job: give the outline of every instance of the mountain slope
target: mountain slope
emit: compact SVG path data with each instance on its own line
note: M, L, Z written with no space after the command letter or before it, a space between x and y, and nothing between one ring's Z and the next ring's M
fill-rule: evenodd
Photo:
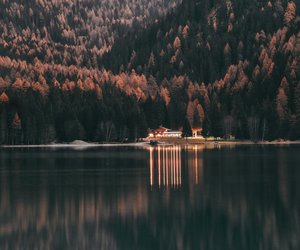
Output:
M55 140L68 141L79 139L94 141L104 141L134 139L145 135L149 127L153 128L163 125L189 133L189 127L202 128L205 135L240 138L253 140L283 138L300 139L300 69L299 65L300 49L300 27L299 8L294 1L228 1L190 0L184 2L164 18L142 31L119 33L126 35L117 39L109 53L103 55L89 52L93 41L88 34L84 43L72 46L72 41L56 42L52 39L48 41L49 50L54 48L52 54L43 49L43 39L25 41L26 34L9 36L8 32L2 35L0 65L0 143L43 143ZM20 24L14 19L2 18L2 22L12 30ZM79 41L80 28L75 25L68 25L77 32L74 40ZM79 1L78 5L87 4L92 10L97 9L95 3ZM47 30L51 29L51 23L44 22ZM36 27L36 21L30 21L31 26Z
M117 73L120 69L143 69L148 66L152 54L155 62L154 69L150 69L152 74L157 74L157 78L171 77L175 74L187 74L192 80L211 82L223 76L229 65L236 64L241 60L252 60L259 51L258 36L266 36L264 43L268 43L268 38L284 26L285 12L287 1L239 1L201 1L189 0L182 3L175 12L169 15L159 23L154 25L149 29L138 34L129 33L125 45L122 39L114 45L112 51L103 57L102 63L105 68L110 69ZM290 32L296 32L299 27L294 17L295 24L289 26ZM299 8L295 9L295 15L299 17ZM225 58L225 48L230 55ZM176 39L180 45L176 47L174 43Z
M105 55L102 62L104 66L116 72L124 70L134 70L139 73L147 76L154 75L158 84L168 88L172 107L169 106L169 117L176 117L181 109L181 114L177 121L170 121L172 127L182 126L182 121L186 114L192 126L204 126L206 133L221 136L233 134L241 138L257 138L294 137L299 124L299 109L297 105L300 100L296 90L299 83L299 75L300 25L299 10L295 2L279 1L184 1L174 14L168 16L160 23L137 35L129 34L127 40L128 51L121 43L116 43L109 54ZM181 88L185 90L185 97L178 98L177 94L172 95L173 90L177 84L175 79L181 79ZM171 110L176 110L173 115Z
M116 0L77 0L73 1L67 0L53 0L49 1L37 0L13 0L11 1L0 1L0 7L1 11L0 20L0 49L1 55L10 56L13 60L17 58L31 62L36 57L43 62L68 65L73 64L80 66L96 66L94 61L89 59L100 56L109 51L114 42L118 37L122 37L131 29L137 30L141 28L145 28L165 14L176 6L177 0L168 1L164 0L155 0L151 1L141 0L128 0L124 1Z

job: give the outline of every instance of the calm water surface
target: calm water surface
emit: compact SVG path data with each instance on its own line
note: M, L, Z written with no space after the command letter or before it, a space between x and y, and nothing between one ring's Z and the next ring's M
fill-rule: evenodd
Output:
M245 146L214 148L205 148L200 146L186 147L171 147L141 148L123 147L95 148L76 150L72 149L28 148L0 148L0 249L24 249L28 250L41 249L105 249L109 250L120 249L166 249L175 250L210 249L214 250L223 249L251 250L300 249L300 146Z

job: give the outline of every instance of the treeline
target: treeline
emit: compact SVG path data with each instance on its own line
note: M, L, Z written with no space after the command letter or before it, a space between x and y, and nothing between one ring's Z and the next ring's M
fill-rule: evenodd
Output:
M239 139L268 140L279 138L300 139L300 133L300 31L299 9L295 2L275 1L195 1L189 0L182 3L175 12L144 31L137 34L130 33L120 42L115 43L110 53L94 57L94 66L88 63L60 63L37 56L32 59L25 56L0 56L0 143L45 143L53 141L71 141L77 139L93 141L114 141L135 140L146 135L148 128L155 128L161 125L175 129L203 128L203 134L209 136L229 137L234 136ZM71 53L74 58L84 57L93 58L84 52L78 56ZM8 52L8 47L2 50Z
M146 80L135 74L120 76L115 76L108 72L94 69L80 68L69 66L42 64L37 58L34 65L28 64L24 61L11 60L7 57L0 57L0 72L7 75L4 79L0 77L0 114L1 118L0 129L0 143L24 143L28 144L58 141L71 141L77 139L82 139L92 141L113 141L134 140L140 136L145 135L147 128L144 114L139 106L139 101L145 100L147 92ZM144 93L141 89L142 80L144 80ZM122 86L122 80L126 81L127 86Z

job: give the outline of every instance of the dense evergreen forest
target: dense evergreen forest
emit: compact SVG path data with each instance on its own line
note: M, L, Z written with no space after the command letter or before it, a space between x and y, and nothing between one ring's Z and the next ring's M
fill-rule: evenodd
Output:
M270 140L279 138L300 140L300 3L296 1L275 0L271 1L257 0L236 0L228 1L214 0L158 1L91 1L9 1L1 0L0 31L0 143L42 143L80 139L91 141L122 141L127 138L134 140L145 135L148 128L155 128L162 125L176 129L187 127L202 127L204 135L225 137L234 136L239 139Z

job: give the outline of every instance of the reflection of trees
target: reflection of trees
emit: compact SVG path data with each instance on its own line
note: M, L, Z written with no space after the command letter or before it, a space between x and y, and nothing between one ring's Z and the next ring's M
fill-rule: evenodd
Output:
M296 167L298 158L294 152L287 153L287 149L266 148L251 148L216 151L206 151L204 154L205 175L204 196L205 204L213 207L215 213L223 217L222 221L227 225L226 229L228 248L238 243L240 244L240 249L299 249L299 240L295 237L300 233L299 206L299 187L297 188L296 176L300 174ZM288 205L285 201L288 196L291 202ZM283 194L278 189L286 191ZM221 153L223 157L216 157Z
M0 194L0 249L117 249L117 243L111 231L110 226L129 219L132 221L147 214L148 205L146 179L141 174L138 168L143 155L124 151L117 152L116 151L94 154L89 152L83 153L86 157L78 156L81 152L70 154L55 153L53 158L44 157L42 151L39 155L32 155L32 159L27 158L26 154L9 154L6 159L2 158L0 162L1 177ZM126 167L122 167L123 164L137 169L132 171ZM110 161L104 156L109 155ZM16 159L13 163L12 158Z
M1 174L0 197L0 249L22 249L26 246L31 249L200 249L299 249L298 236L300 232L299 203L299 185L296 181L300 173L297 167L297 157L292 148L287 150L283 149L271 148L262 153L263 148L208 149L192 147L181 150L176 148L165 150L161 148L150 151L154 158L152 163L145 158L149 153L137 154L139 160L125 159L126 154L121 152L122 156L118 158L116 153L113 165L123 164L136 169L128 173L125 168L115 172L85 174L74 172L62 173L52 176L34 173L19 175L15 172L7 172ZM162 176L160 189L158 175L158 161L167 158L169 162L172 157L180 157L181 161L175 164L179 164L181 171L181 186L174 187L165 185ZM90 166L89 158L66 160L70 163L81 161L78 165ZM145 165L151 166L149 176L139 169ZM54 166L59 159L54 158L44 170ZM105 161L94 159L93 163L105 166ZM7 162L0 160L1 166ZM22 166L18 166L14 169L20 170ZM174 165L171 160L169 168ZM153 185L149 187L152 178Z
M101 187L92 185L88 191L83 186L81 190L71 190L75 187L62 186L53 191L44 189L39 191L31 190L12 190L10 183L1 180L1 197L0 218L1 222L0 229L0 241L5 242L9 249L23 249L22 246L28 246L28 249L36 249L29 246L34 246L38 249L55 249L56 244L64 247L62 249L100 249L116 249L117 244L113 236L109 231L108 225L128 220L134 221L139 217L146 216L148 205L147 192L146 187L138 185L134 191L126 187L111 193L107 188L102 189ZM97 180L101 183L101 177ZM36 241L37 237L41 241ZM27 186L26 189L32 189ZM34 196L30 195L34 192Z

